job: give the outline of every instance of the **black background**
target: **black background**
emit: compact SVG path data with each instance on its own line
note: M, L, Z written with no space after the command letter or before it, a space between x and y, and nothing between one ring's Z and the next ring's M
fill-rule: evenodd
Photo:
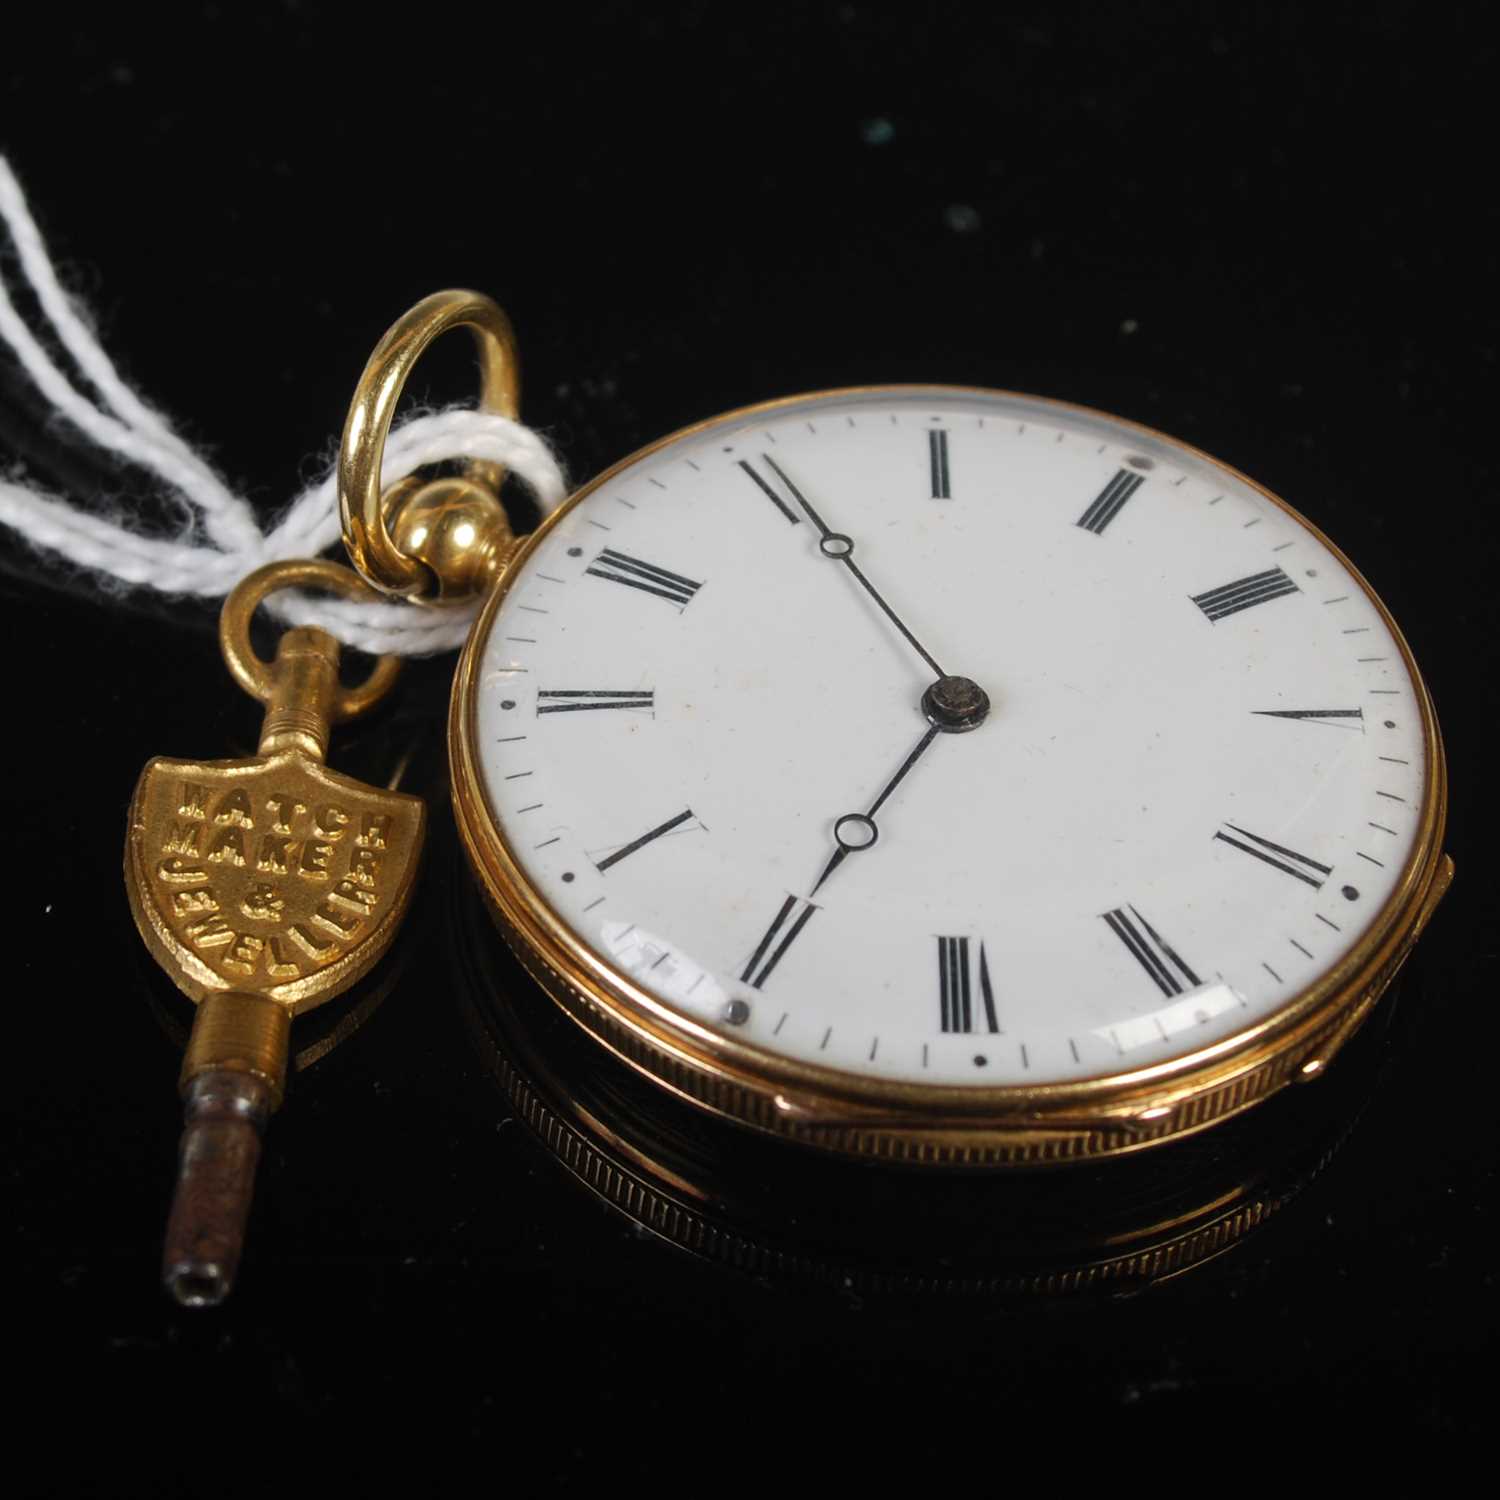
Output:
M286 3L12 20L0 64L0 137L65 270L127 376L270 513L325 462L365 354L396 313L442 284L484 288L512 313L525 355L524 415L557 442L576 480L689 420L795 390L889 380L966 382L1054 394L1159 426L1250 472L1333 535L1383 594L1424 666L1449 743L1456 887L1432 927L1375 1064L1358 1128L1273 1225L1202 1269L1124 1300L900 1299L719 1270L637 1234L568 1181L513 1122L466 1025L448 949L463 878L452 865L434 733L449 665L419 667L397 712L334 745L333 764L374 776L419 735L439 826L424 897L386 1003L303 1078L274 1124L239 1292L220 1313L179 1313L154 1284L177 1127L173 1009L132 931L118 873L126 797L148 756L243 753L258 719L219 667L210 607L129 596L106 601L4 537L6 721L6 1343L29 1394L8 1463L22 1491L230 1490L418 1465L426 1491L532 1475L580 1490L606 1464L696 1489L742 1477L877 1476L912 1460L936 1483L1042 1462L1056 1477L1091 1456L1158 1479L1196 1437L1226 1459L1284 1467L1290 1435L1378 1449L1479 1428L1490 1409L1496 1188L1490 1057L1495 1042L1487 720L1494 683L1496 232L1488 112L1496 56L1480 7L882 6L407 8L388 16ZM6 366L0 435L33 476L93 503L149 489L43 419ZM433 364L434 397L464 393L463 361Z

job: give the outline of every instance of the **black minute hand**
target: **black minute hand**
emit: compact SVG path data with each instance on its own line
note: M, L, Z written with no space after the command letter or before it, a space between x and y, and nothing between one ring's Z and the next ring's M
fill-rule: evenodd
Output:
M764 461L777 475L821 533L819 545L823 555L843 563L908 642L940 679L948 676L931 653L926 650L853 560L854 541L845 534L833 532L773 458L768 455L762 455Z
M834 837L837 847L810 894L814 894L850 853L863 851L873 846L880 835L874 816L940 732L940 727L934 724L926 732L873 802L866 813L851 813L841 816L834 824Z

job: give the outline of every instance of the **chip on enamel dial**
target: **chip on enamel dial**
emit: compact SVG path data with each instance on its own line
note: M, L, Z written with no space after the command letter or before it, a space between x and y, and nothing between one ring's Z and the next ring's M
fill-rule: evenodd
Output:
M591 967L699 1047L722 1041L740 1061L874 1083L977 1089L1063 1084L1153 1069L1251 1036L1333 975L1389 918L1417 863L1431 856L1436 726L1405 647L1369 588L1308 524L1239 474L1185 445L1103 414L1028 396L917 386L838 392L779 402L707 422L627 460L564 507L507 577L471 642L460 729L477 794L470 824Z

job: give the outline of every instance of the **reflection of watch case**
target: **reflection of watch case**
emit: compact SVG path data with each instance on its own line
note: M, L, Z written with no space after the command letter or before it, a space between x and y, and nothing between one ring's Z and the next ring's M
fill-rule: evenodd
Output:
M989 1176L891 1169L800 1148L709 1119L598 1047L519 978L472 891L460 878L448 922L457 990L478 1045L519 1119L571 1177L640 1229L696 1256L787 1285L814 1284L863 1295L1024 1298L1135 1292L1207 1264L1265 1226L1320 1173L1348 1136L1390 1057L1397 998L1390 995L1320 1089L1296 1090L1219 1128L1125 1160L1057 1172Z

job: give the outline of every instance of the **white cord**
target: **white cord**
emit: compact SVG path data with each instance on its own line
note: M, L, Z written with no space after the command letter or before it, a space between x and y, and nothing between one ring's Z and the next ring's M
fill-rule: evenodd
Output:
M73 384L19 315L0 267L0 336L56 413L97 444L159 477L187 507L189 518L176 536L150 535L10 478L0 478L0 523L84 569L157 592L217 597L227 594L242 577L268 561L315 556L340 540L334 475L329 475L297 496L270 531L263 533L247 500L233 492L210 465L125 383L61 284L10 164L0 155L0 215L13 241L21 269L48 326L98 397L97 403ZM385 486L436 461L475 458L501 463L527 485L545 515L566 495L566 482L555 456L537 432L499 415L458 407L413 418L391 432L381 472ZM349 645L373 653L427 655L461 646L477 609L429 609L398 603L360 604L288 593L274 597L269 607L291 623L320 625Z

